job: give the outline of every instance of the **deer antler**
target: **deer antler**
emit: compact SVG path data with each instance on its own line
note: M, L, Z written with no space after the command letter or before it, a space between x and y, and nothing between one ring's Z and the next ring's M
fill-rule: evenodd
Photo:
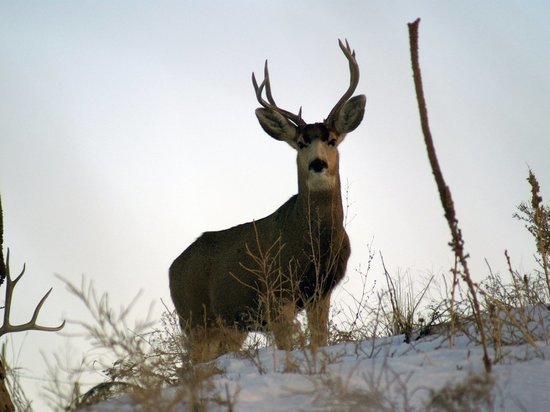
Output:
M294 123L297 127L302 127L306 125L305 121L302 119L301 115L302 109L300 108L298 115L285 110L278 107L275 102L272 95L270 82L268 68L268 64L266 59L264 69L264 79L260 85L258 86L254 73L252 73L252 80L258 102L265 108L273 110L279 113ZM266 91L267 101L262 98L264 87Z
M9 319L10 312L14 288L25 272L25 264L20 274L13 280L11 277L9 266L9 248L6 255L5 275L6 287L4 313L2 326L0 328L0 336L9 333L31 330L48 331L59 331L64 327L65 323L64 320L60 326L54 327L41 326L37 324L37 319L42 306L48 297L52 290L52 288L42 297L35 309L30 321L26 323L18 325L11 325Z
M346 57L349 63L350 75L350 84L348 89L336 104L329 114L325 122L328 126L332 126L338 113L346 102L351 97L355 90L358 84L359 80L359 67L355 57L355 51L351 49L347 40L345 40L345 47L343 43L339 38L339 45L342 51Z

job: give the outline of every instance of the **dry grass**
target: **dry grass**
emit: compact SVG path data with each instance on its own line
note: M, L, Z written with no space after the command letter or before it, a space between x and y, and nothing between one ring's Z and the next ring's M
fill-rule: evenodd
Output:
M209 384L210 378L219 371L206 367L195 367L190 360L186 339L181 335L176 316L168 310L164 315L158 327L149 318L129 324L130 312L138 299L118 311L112 309L107 294L98 295L90 282L83 280L79 288L68 281L64 280L69 290L81 301L91 314L92 322L69 319L69 323L80 328L91 346L90 351L75 362L78 357L70 356L66 359L57 353L49 364L49 384L46 389L50 403L55 409L78 409L108 399L126 394L134 403L150 410L171 411L177 405L188 403L198 407L204 403L203 399L210 396L211 388ZM81 381L97 375L97 369L101 370L103 381L84 391ZM179 387L168 396L162 390L169 386Z
M425 410L431 412L461 412L465 411L478 412L492 410L494 402L492 394L493 380L490 374L470 374L467 378L462 381L453 384L449 384L437 391L431 391L429 400Z
M14 364L10 363L6 358L8 343L4 342L1 349L0 358L2 364L5 370L7 379L5 381L8 391L11 395L12 401L17 411L22 412L32 411L32 402L26 395L20 381L20 376L25 372L16 365L18 361L14 361Z
M334 345L339 343L352 342L358 342L372 337L379 336L380 332L377 329L379 322L373 322L373 308L372 301L376 296L376 282L370 283L370 273L372 269L372 265L376 254L370 245L368 245L368 261L365 269L357 268L352 275L355 279L353 290L349 290L346 285L346 278L339 287L339 289L349 303L345 305L341 304L337 301L333 302L331 316L329 320L329 344ZM357 281L359 281L360 287L357 289Z

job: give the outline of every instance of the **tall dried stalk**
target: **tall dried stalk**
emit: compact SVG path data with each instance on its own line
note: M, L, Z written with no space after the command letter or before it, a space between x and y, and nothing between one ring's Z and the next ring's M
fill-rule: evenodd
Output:
M2 285L6 276L6 269L4 256L3 251L3 213L1 197L0 198L0 285Z
M4 411L13 411L15 410L13 402L10 394L7 389L6 384L6 372L4 362L4 357L3 354L0 358L0 408ZM1 198L0 196L0 286L6 278L7 274L7 265L5 262L3 252L3 216ZM5 313L7 310L5 307L4 309ZM8 254L8 260L9 258L9 252Z
M481 342L483 349L483 360L486 372L491 373L491 362L488 354L487 343L483 322L480 305L477 297L475 285L471 277L467 262L467 255L464 251L464 242L458 222L450 189L446 184L437 157L429 125L428 114L424 95L419 61L418 46L418 30L420 19L408 24L410 45L411 61L422 130L429 160L439 193L440 198L451 233L452 239L450 245L462 268L461 277L467 285L471 295L475 321L480 334Z
M528 181L531 187L531 205L533 212L533 222L534 226L533 230L536 240L537 249L541 258L541 265L544 273L550 299L550 279L549 256L549 252L548 248L549 244L550 232L548 210L543 206L542 197L540 194L540 186L534 173L529 169L529 174Z

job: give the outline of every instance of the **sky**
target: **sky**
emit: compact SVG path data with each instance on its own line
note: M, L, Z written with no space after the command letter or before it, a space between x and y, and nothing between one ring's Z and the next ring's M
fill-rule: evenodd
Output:
M360 281L355 270L366 266L370 247L381 252L391 273L406 272L420 285L428 276L446 274L454 261L448 245L450 237L423 145L409 59L407 23L420 17L420 59L433 136L445 178L452 192L475 280L482 280L490 271L506 272L504 249L509 251L514 267L529 270L534 266L534 244L521 223L511 218L518 204L530 197L526 179L529 166L540 180L544 200L550 200L550 28L547 23L550 7L546 1L517 1L476 2L383 1L157 1L54 1L0 2L0 190L4 210L5 246L10 248L12 272L18 273L25 261L28 269L16 292L11 322L27 322L39 298L53 285L54 289L41 313L40 324L55 325L63 319L83 319L86 311L55 273L78 285L84 275L117 306L128 304L139 291L143 293L135 317L145 316L150 303L155 301L157 317L163 309L161 300L170 307L167 270L173 260L204 231L222 229L268 215L297 191L295 153L288 145L271 139L258 124L253 111L258 107L251 81L251 72L260 74L268 58L273 91L279 106L295 112L301 105L306 122L322 121L350 82L347 63L338 46L338 39L347 39L355 50L362 75L356 93L368 96L364 121L340 146L340 173L349 206L348 226L353 251L344 287L352 291ZM40 351L48 353L63 345L63 336L35 332L9 338L13 358L29 377L25 382L33 399L43 363ZM380 262L376 258L370 282L381 278Z

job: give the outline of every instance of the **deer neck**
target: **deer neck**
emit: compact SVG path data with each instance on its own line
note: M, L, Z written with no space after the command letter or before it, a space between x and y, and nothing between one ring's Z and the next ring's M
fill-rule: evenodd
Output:
M343 227L343 221L344 217L339 178L337 184L331 190L315 191L311 191L304 185L300 185L299 190L296 203L301 214L306 221L328 225L333 228L339 227Z

